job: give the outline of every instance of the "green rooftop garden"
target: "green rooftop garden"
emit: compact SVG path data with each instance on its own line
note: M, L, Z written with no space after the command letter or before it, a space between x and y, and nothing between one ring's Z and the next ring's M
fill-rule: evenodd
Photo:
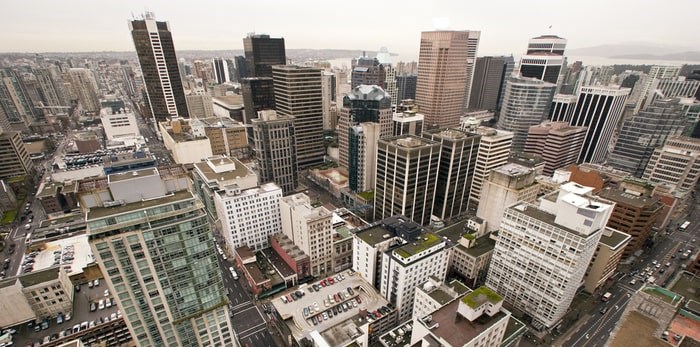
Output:
M440 237L433 233L424 233L419 236L419 239L408 243L399 248L394 251L401 257L406 258L419 253L429 248L434 246L443 241Z
M10 224L15 220L17 212L16 210L10 210L5 212L0 223L0 224L5 225Z
M491 289L485 286L483 286L466 295L462 298L462 302L469 306L470 308L474 309L478 307L487 301L492 302L490 303L495 304L502 301L503 299L500 295Z
M367 201L373 200L374 195L374 191L369 190L371 191L366 191L357 193L357 195Z
M475 239L476 238L475 234L467 233L466 233L462 235L462 237L468 240L470 240L470 241Z

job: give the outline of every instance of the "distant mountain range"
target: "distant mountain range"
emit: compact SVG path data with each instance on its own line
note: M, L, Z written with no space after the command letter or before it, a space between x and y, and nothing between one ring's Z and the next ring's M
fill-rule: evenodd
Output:
M601 45L589 47L572 49L567 49L566 56L592 56L612 58L648 60L662 60L685 61L700 61L700 52L689 47L662 45L650 43L630 43L626 44L617 44Z

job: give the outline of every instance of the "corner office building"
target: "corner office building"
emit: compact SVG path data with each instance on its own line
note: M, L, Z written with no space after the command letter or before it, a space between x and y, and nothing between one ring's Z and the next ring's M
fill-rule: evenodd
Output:
M439 168L441 146L439 142L413 136L400 136L380 139L377 145L377 156L374 209L374 215L375 221L397 215L403 215L421 225L425 225L430 222Z
M174 117L183 117L188 118L188 110L171 32L169 22L157 22L153 13L146 13L145 19L129 21L129 25L144 80L148 106L152 117L158 122L164 121Z
M502 295L513 308L531 317L535 327L550 329L560 322L567 311L583 279L613 208L612 204L591 196L592 188L579 185L575 183L566 183L559 190L543 197L538 207L522 201L505 209L487 280L486 285Z
M85 212L90 246L108 285L124 315L130 333L138 346L208 346L236 344L229 316L228 303L214 248L214 241L203 205L189 190L189 178L179 166L170 168L148 169L109 176L105 178L81 183L79 189L80 203Z

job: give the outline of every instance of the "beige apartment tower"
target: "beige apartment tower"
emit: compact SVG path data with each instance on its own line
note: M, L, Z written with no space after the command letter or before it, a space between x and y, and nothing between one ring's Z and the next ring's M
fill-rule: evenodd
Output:
M478 37L479 32L467 31L428 31L421 34L416 95L416 102L425 117L425 124L427 128L457 127L464 110L466 92L474 74L468 68L474 66L474 62L469 61L471 56L475 61L475 55L470 54L470 49L476 50L476 45L473 44L474 37Z
M700 176L700 139L696 139L682 136L674 136L668 138L664 146L656 149L650 159L642 178L653 183L667 183L673 185L678 189L689 191L693 190Z

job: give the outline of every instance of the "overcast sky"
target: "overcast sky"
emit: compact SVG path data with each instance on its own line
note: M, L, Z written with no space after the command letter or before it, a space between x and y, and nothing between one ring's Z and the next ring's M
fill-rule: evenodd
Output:
M417 57L421 30L432 30L435 18L449 18L449 30L481 30L479 54L522 54L530 37L547 33L556 34L568 39L568 48L578 48L606 44L641 42L687 47L700 51L700 37L697 30L697 14L700 7L698 0L469 0L337 1L277 0L242 0L146 1L124 0L117 1L87 0L0 0L3 17L0 21L0 52L105 51L133 51L134 47L128 30L127 21L133 15L138 16L146 10L155 12L157 19L170 22L177 50L196 49L242 49L242 39L249 32L267 33L275 37L281 36L285 38L287 48L334 48L376 50L382 46L405 57Z

